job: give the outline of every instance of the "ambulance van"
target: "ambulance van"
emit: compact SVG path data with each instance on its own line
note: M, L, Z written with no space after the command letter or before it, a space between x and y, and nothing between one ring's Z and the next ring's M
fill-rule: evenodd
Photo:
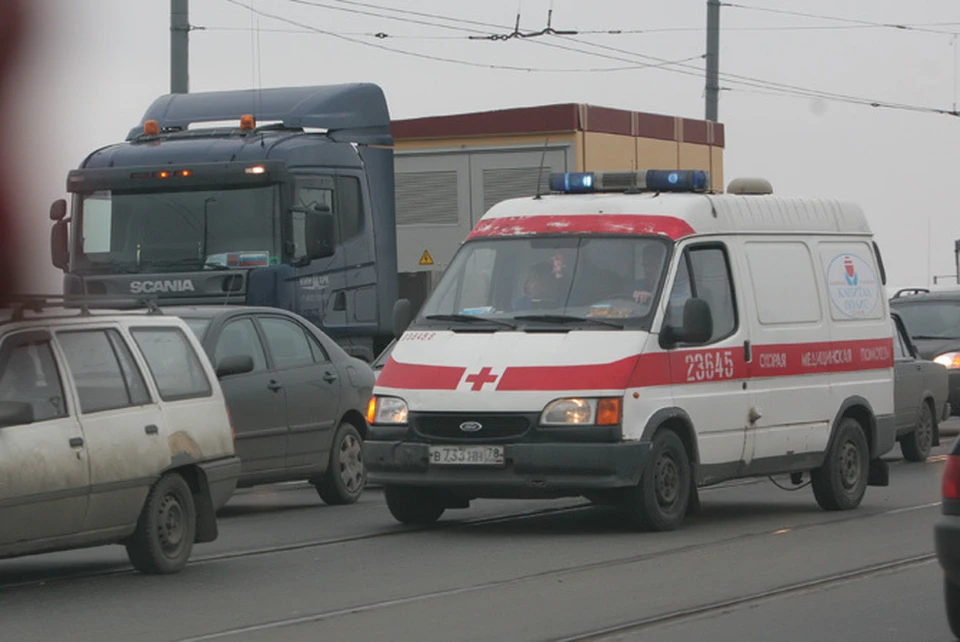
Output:
M380 375L368 409L369 431L365 446L369 480L383 485L388 508L400 523L433 523L448 508L466 508L473 498L532 498L576 496L619 506L629 523L646 530L672 530L698 505L698 488L737 478L789 474L794 484L810 483L817 503L825 510L851 510L860 504L868 485L887 485L888 471L881 457L894 447L892 334L882 261L864 214L856 205L827 199L778 197L763 179L734 180L726 193L708 193L709 175L698 170L555 174L550 177L552 194L504 201L491 208L475 226L412 323L398 305L397 330L404 329Z

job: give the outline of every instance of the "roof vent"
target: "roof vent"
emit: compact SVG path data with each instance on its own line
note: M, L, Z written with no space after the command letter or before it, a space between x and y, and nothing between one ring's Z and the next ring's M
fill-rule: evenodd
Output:
M754 195L773 194L773 189L771 184L768 180L761 178L738 178L731 181L728 186L727 191L730 194L747 195Z

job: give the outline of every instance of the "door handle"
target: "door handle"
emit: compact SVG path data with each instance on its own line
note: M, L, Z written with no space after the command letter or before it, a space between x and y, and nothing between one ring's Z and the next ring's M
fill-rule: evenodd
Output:
M81 437L72 437L69 441L69 445L74 448L82 447L84 443L84 439Z
M323 377L323 380L328 383L332 383L337 380L337 376L336 375L329 372L326 372Z
M272 380L268 383L267 387L271 390L271 391L276 392L282 389L282 385L277 382L278 381Z
M152 424L145 426L145 433L149 435L151 435L158 434L159 430L157 426Z

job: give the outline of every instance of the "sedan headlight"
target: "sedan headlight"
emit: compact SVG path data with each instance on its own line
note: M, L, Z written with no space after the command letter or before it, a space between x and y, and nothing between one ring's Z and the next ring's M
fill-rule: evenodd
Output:
M408 408L406 403L403 399L395 397L385 397L373 396L368 403L367 416L368 423L372 425L402 425L407 423L408 419Z
M933 361L950 369L960 369L960 352L949 352L936 356Z
M555 400L547 405L541 415L540 422L543 425L598 425L602 426L619 424L621 419L621 398L564 398Z

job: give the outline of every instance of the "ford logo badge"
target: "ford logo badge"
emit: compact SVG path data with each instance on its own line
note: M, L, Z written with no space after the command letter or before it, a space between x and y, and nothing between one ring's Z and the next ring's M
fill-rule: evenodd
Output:
M478 422L472 421L468 421L460 424L460 431L471 433L480 431L482 429L482 425Z

